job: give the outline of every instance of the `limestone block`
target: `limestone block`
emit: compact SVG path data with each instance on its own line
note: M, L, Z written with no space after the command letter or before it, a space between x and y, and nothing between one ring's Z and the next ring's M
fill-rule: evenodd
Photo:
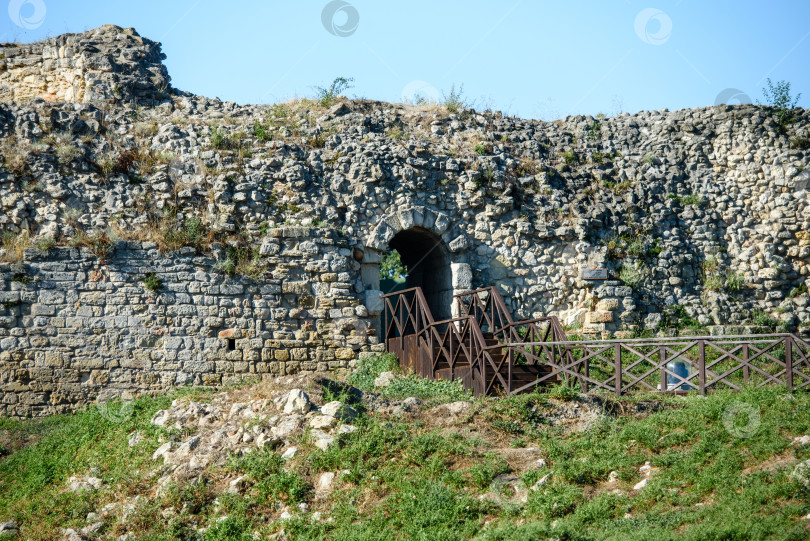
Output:
M601 299L597 304L597 309L601 311L612 311L618 309L619 305L619 299L611 298L607 298L605 299Z
M369 289L364 292L364 304L369 315L374 316L379 315L384 309L384 300L382 299L383 291L373 289Z
M463 263L452 263L451 265L452 287L457 290L472 290L472 271L469 264Z

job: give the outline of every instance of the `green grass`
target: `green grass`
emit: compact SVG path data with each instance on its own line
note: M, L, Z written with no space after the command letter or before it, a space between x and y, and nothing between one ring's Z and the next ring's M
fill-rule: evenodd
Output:
M364 391L375 391L387 397L400 399L414 397L434 403L440 403L464 400L469 400L473 397L470 392L464 389L459 381L429 380L414 374L409 374L394 380L387 386L380 389L374 389L374 381L382 372L389 371L400 372L398 361L392 354L383 354L367 358L360 361L356 371L347 378L347 382Z
M778 387L712 393L707 396L634 395L618 399L602 396L606 415L578 433L550 425L545 417L562 401L580 401L580 397L557 386L550 391L499 399L475 400L474 409L450 429L432 425L435 415L428 409L420 418L387 418L371 414L361 415L355 432L341 436L338 444L323 452L301 443L302 455L283 465L278 450L262 450L231 459L224 467L206 470L202 478L171 486L158 498L151 495L161 467L150 456L167 432L148 423L153 414L182 393L136 400L132 414L121 423L109 422L93 407L82 413L25 421L0 420L0 431L7 431L14 441L37 441L0 459L0 520L17 520L25 539L50 539L59 528L85 526L84 517L106 503L139 494L145 495L127 520L107 518L105 538L132 531L138 539L249 540L256 533L263 538L284 529L287 539L315 540L432 539L526 540L548 538L593 540L700 539L807 539L810 524L802 518L810 512L810 490L788 478L793 465L769 470L759 466L772 459L810 460L810 446L792 447L792 437L810 433L810 393L799 391L789 393ZM524 505L501 505L479 498L492 489L495 477L510 470L510 463L496 451L518 436L522 446L539 447L548 467L517 471L526 487L551 471L547 484L532 492ZM724 424L724 414L734 402L745 402L760 413L760 424L750 437L737 436ZM86 473L96 467L105 487L80 496L64 491L67 477ZM218 492L211 478L229 478L246 474L251 484L241 495ZM312 489L323 472L338 473L329 499L317 499ZM390 367L390 359L377 358L364 364L354 382L368 384L376 370ZM645 461L655 468L646 489L632 491ZM324 514L320 521L295 510L299 501ZM132 449L127 446L128 435L140 429L145 440ZM279 504L292 506L293 519L278 522ZM618 473L618 482L606 485L612 470ZM172 507L174 515L164 519L162 510ZM193 391L196 396L212 396L206 391ZM631 413L646 404L645 413Z
M32 539L49 539L49 534L61 527L83 526L86 514L97 509L103 498L110 496L104 490L86 494L80 498L64 489L68 477L85 473L94 466L100 470L98 474L106 483L118 485L123 495L133 490L139 476L134 471L150 462L151 454L158 444L157 437L161 430L149 424L153 412L168 406L171 400L165 397L143 398L133 404L132 414L121 423L111 421L102 416L96 406L75 415L55 416L23 422L0 418L0 431L7 430L17 438L34 438L38 443L16 451L0 462L0 516L5 520L14 519L28 529L25 534ZM144 441L133 449L128 448L128 435L136 429L143 431Z

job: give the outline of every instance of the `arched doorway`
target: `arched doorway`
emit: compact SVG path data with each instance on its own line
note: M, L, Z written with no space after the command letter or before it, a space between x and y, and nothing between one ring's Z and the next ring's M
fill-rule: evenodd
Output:
M433 316L436 321L445 320L451 317L452 298L453 294L452 274L448 249L441 237L426 229L415 227L410 229L401 231L392 237L388 246L390 250L396 250L399 254L402 262L408 270L404 288L421 287Z

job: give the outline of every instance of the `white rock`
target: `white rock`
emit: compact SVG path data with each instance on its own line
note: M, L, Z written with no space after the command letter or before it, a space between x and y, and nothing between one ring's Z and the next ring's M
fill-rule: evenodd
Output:
M796 465L793 471L789 476L792 480L797 481L802 484L806 487L810 488L810 460L806 460Z
M349 434L354 432L359 429L358 428L357 426L345 424L339 427L336 432L338 435Z
M546 468L547 464L547 463L545 459L541 458L534 462L534 467L538 469Z
M310 427L317 429L328 429L334 427L338 422L337 418L330 415L316 415L311 419L309 423Z
M237 494L241 492L244 488L246 484L246 476L240 476L229 482L228 492L232 494Z
M390 383L396 379L396 375L391 371L382 372L381 374L374 379L374 387L387 387Z
M241 411L245 409L248 405L244 403L233 403L229 412L229 418L233 418L235 416L239 415Z
M288 520L292 518L292 514L288 511L283 511L285 512L282 512L279 518L281 519L279 520Z
M173 454L175 458L180 460L184 460L190 457L192 453L198 446L202 438L198 435L192 437L179 446L177 450Z
M292 389L279 399L278 407L286 414L296 413L305 414L312 409L312 404L307 394L302 389Z
M334 401L328 403L321 407L321 415L328 415L334 417L343 422L350 422L356 419L359 413L353 408L339 401Z
M548 481L551 477L553 473L554 472L550 472L544 476L535 483L531 488L532 491L535 491L547 484Z
M256 446L259 448L263 448L266 446L272 446L276 445L280 441L277 437L269 435L265 433L260 433L255 439Z
M135 431L130 437L128 441L128 446L131 448L135 447L135 446L143 440L143 437L140 431Z
M166 442L159 447L152 455L152 460L156 460L172 450L173 444L172 442Z
M633 486L633 490L639 491L646 487L647 483L648 485L649 478L645 478Z
M166 425L170 420L169 412L165 410L158 410L153 416L151 420L151 424L162 427Z
M298 449L295 447L289 447L281 456L282 460L287 461L288 461L294 458L298 453Z
M414 397L407 397L403 402L403 406L408 409L412 409L422 405L423 401L418 398Z
M76 530L72 529L64 529L63 534L62 541L83 541L82 537Z
M804 436L795 437L793 440L793 445L796 446L806 445L810 445L810 435L802 435Z
M73 477L68 478L69 488L70 492L93 491L101 487L102 483L101 479L93 476L89 476L85 478Z
M13 520L0 523L0 533L11 533L16 532L17 528L18 528L17 523Z
M282 419L277 426L271 428L271 432L280 439L285 439L293 435L301 428L303 417L299 415L292 415Z
M650 475L652 471L652 467L650 463L651 462L646 462L643 466L639 468L639 472L643 475L649 476Z
M609 474L608 478L608 482L612 483L618 481L619 477L619 475L617 471L611 471Z
M335 474L331 472L327 472L322 474L319 478L316 490L320 492L327 492L331 490L333 482L335 478Z
M315 446L321 450L325 451L335 444L336 440L335 437L328 436L326 437L320 438L315 441Z
M444 406L451 415L460 415L468 411L472 407L471 403L464 401L457 401L449 403Z
M203 455L195 455L190 458L189 464L189 468L192 470L204 469L210 462L210 457Z

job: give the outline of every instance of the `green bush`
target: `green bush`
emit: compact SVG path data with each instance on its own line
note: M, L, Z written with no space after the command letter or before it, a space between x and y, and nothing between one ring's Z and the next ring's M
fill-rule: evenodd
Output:
M457 113L472 105L463 97L463 83L456 91L455 84L453 84L448 94L443 94L443 99L442 104L449 113Z
M153 272L148 272L141 278L141 282L143 283L145 288L154 293L158 293L162 288L162 280Z
M773 83L769 77L766 81L767 86L761 90L768 106L772 108L778 125L783 128L788 124L794 121L792 110L796 107L801 96L801 92L794 97L791 94L791 83L783 80Z
M291 504L297 504L305 499L311 488L302 477L295 473L284 471L284 460L270 448L265 449L240 456L231 458L230 469L241 474L247 474L255 483L254 488L258 494L260 504L269 504L278 500Z
M364 358L359 361L356 369L348 376L346 381L351 385L365 391L370 391L374 389L374 381L382 372L391 371L399 371L399 362L393 354L387 353Z
M329 107L337 96L354 87L351 83L355 80L353 78L337 77L333 81L329 87L316 87L316 96L319 103L322 107Z

